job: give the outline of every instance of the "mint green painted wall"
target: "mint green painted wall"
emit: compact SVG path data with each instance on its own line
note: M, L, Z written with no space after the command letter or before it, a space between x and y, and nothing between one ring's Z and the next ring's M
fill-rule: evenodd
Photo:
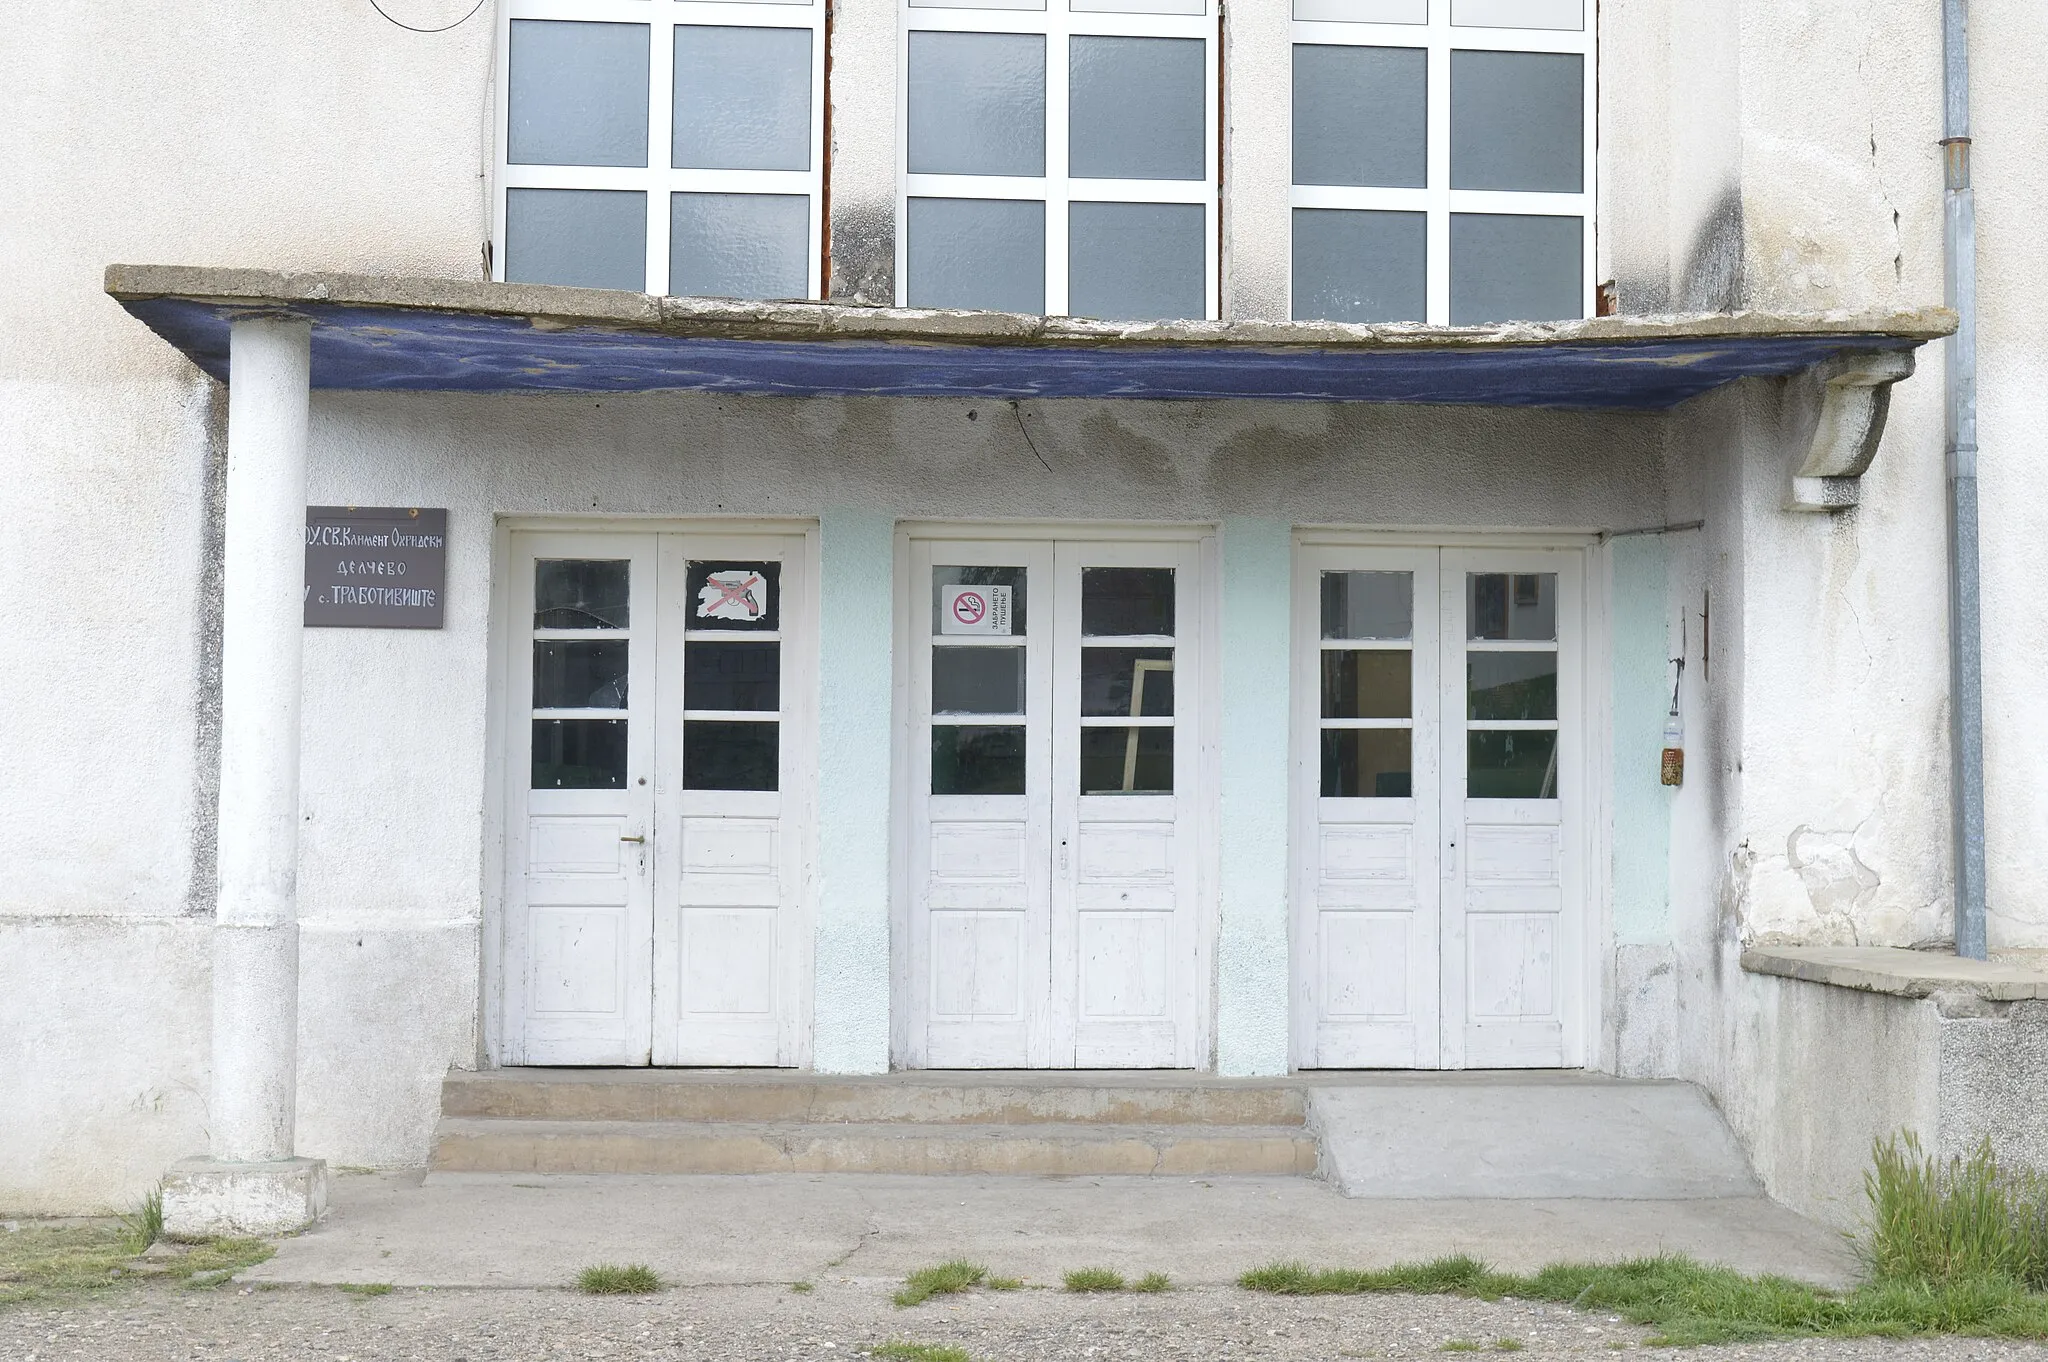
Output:
M1669 851L1672 790L1659 783L1662 735L1670 701L1667 577L1668 552L1663 535L1644 535L1612 540L1609 547L1612 567L1613 836L1611 873L1614 941L1618 945L1666 942L1670 939Z
M1280 1074L1288 1070L1290 972L1288 942L1288 810L1292 528L1286 521L1226 517L1221 526L1220 753L1220 815L1221 919L1218 945L1217 1061L1225 1075Z
M861 509L828 509L821 517L820 659L822 676L818 786L819 854L814 999L814 1067L822 1073L877 1073L889 1070L890 968L889 874L894 546L894 520L889 514Z

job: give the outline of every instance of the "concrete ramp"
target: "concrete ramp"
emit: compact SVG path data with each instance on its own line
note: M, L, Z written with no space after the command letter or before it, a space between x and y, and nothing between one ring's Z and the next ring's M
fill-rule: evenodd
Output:
M1310 1120L1321 1139L1322 1173L1351 1197L1396 1199L1599 1199L1666 1200L1762 1196L1747 1159L1717 1110L1695 1086L1684 1082L1619 1080L1579 1074L1490 1073L1350 1075L1340 1084L1309 1088Z

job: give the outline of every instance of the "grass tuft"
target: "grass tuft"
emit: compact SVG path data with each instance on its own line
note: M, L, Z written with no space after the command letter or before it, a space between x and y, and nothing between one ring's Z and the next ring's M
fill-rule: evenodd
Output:
M1796 1336L1905 1336L1946 1332L2048 1339L2048 1296L2032 1295L2010 1278L1959 1278L1943 1284L1874 1282L1842 1295L1781 1277L1750 1277L1676 1255L1610 1264L1555 1264L1527 1277L1499 1274L1474 1264L1475 1270L1448 1271L1447 1260L1376 1270L1313 1270L1298 1264L1279 1264L1245 1274L1239 1283L1248 1289L1292 1295L1410 1292L1496 1299L1505 1294L1617 1315L1657 1331L1651 1344L1684 1346Z
M1063 1286L1066 1291L1074 1293L1098 1293L1124 1291L1127 1283L1121 1274L1111 1269L1098 1267L1077 1269L1063 1274Z
M1864 1175L1869 1214L1861 1249L1869 1273L1875 1281L1938 1284L1966 1278L2003 1277L2037 1291L2048 1291L2048 1180L2034 1174L2000 1169L1987 1138L1969 1158L1956 1157L1944 1163L1923 1151L1915 1134L1904 1132L1873 1147L1873 1167Z
M255 1239L215 1239L180 1247L175 1253L140 1264L134 1259L148 1245L138 1245L140 1231L132 1227L134 1216L120 1222L82 1225L29 1225L0 1237L0 1305L54 1298L60 1299L116 1287L141 1288L153 1283L198 1286L218 1285L242 1269L271 1257L271 1245Z
M1505 1352L1515 1352L1523 1350L1525 1345L1520 1340L1510 1337L1503 1337L1495 1340L1491 1346L1494 1351Z
M395 1288L391 1283L345 1283L339 1285L338 1289L348 1294L361 1298L370 1298L391 1294Z
M1021 1290L1025 1284L1021 1278L1000 1276L990 1276L984 1283L987 1289L995 1291L1014 1291Z
M893 1340L874 1345L867 1350L870 1356L898 1362L973 1362L970 1354L956 1346Z
M962 1260L955 1260L909 1273L904 1286L892 1299L899 1308L920 1304L936 1295L961 1293L985 1282L989 1276L985 1267Z
M584 1268L575 1280L577 1289L587 1294L605 1295L646 1294L660 1291L661 1284L656 1274L644 1264L618 1265L603 1264Z
M1446 1352L1477 1352L1483 1350L1483 1345L1474 1340L1460 1338L1449 1340L1442 1344L1439 1351Z
M1146 1293L1162 1293L1172 1290L1170 1280L1165 1273L1153 1272L1145 1275L1132 1285L1130 1289L1135 1292Z
M164 1237L163 1206L161 1188L153 1188L143 1197L134 1210L118 1217L122 1227L124 1246L131 1253L139 1254Z
M790 1292L797 1294L811 1294L814 1290L814 1284L807 1280L800 1280L790 1284Z

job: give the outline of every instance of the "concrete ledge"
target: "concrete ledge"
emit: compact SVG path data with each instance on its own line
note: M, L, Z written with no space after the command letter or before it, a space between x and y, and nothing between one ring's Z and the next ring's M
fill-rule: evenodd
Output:
M202 1239L220 1236L265 1236L295 1233L309 1227L325 1213L329 1180L324 1160L300 1158L268 1163L229 1163L194 1157L174 1165L162 1181L164 1233L172 1239Z
M115 263L104 269L104 291L123 302L172 297L256 309L317 305L410 309L530 319L536 327L606 326L669 333L763 340L879 339L976 344L1126 344L1132 342L1198 346L1487 348L1606 342L1789 336L1880 336L1923 342L1953 333L1955 313L1944 307L1821 313L1744 312L1609 316L1554 322L1522 322L1460 327L1249 320L1116 323L1069 317L795 301L765 302L655 296L623 291L426 277L177 265Z
M1791 978L1813 983L1909 998L1926 998L1945 993L1961 993L1996 1002L2048 999L2048 972L2012 965L1891 947L1773 946L1744 949L1740 963L1747 972Z

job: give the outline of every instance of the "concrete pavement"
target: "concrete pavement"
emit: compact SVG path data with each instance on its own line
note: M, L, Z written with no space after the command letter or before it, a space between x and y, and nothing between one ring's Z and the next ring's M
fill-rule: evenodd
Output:
M592 1262L644 1262L677 1286L896 1278L911 1270L954 1257L972 1258L998 1273L1046 1284L1073 1267L1107 1265L1132 1275L1158 1270L1187 1285L1229 1282L1247 1268L1280 1259L1365 1267L1467 1251L1505 1269L1527 1270L1558 1259L1613 1259L1667 1252L1829 1283L1854 1276L1854 1257L1840 1236L1757 1195L1679 1199L1359 1199L1308 1178L1028 1177L761 1174L747 1176L460 1174L338 1174L327 1219L242 1277L253 1281L459 1287L559 1287Z

